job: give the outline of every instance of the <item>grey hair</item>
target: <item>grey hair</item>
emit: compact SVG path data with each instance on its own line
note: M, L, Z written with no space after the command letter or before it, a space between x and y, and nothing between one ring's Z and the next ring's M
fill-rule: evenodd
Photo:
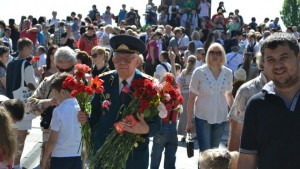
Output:
M60 61L66 62L70 61L74 63L75 64L77 62L76 55L75 51L70 48L71 47L66 46L58 48L56 52L55 51L54 60L55 64L59 63L57 62Z

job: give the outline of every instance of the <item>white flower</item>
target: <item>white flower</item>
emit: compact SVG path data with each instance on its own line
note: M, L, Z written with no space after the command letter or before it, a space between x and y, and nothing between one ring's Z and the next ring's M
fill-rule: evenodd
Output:
M170 94L166 93L164 93L165 98L166 96L166 101L169 101L171 98Z
M182 113L183 111L183 106L181 105L180 104L177 108L179 113Z
M167 111L165 105L161 102L160 102L157 108L158 109L160 118L164 118L167 117L168 112Z

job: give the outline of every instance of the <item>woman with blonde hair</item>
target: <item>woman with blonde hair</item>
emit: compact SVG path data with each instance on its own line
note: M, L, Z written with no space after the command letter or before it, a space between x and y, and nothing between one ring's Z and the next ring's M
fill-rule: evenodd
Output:
M111 70L108 67L108 63L110 56L109 52L106 51L105 48L98 46L94 46L96 47L92 48L91 53L92 61L94 65L92 69L92 76L94 77L102 73Z
M17 148L16 136L12 126L13 122L11 118L4 108L0 107L0 129L1 133L0 140L0 168L6 168L11 169L14 158Z
M219 146L224 129L226 124L228 111L228 106L231 107L233 102L232 89L233 78L232 71L228 68L223 65L226 63L226 56L224 48L218 43L212 43L207 51L206 58L206 64L201 66L197 68L193 72L190 84L189 92L189 96L187 104L187 132L191 132L193 128L193 115L195 115L195 124L197 139L199 146L199 150L202 152L208 149L214 148Z
M183 100L183 112L180 113L178 126L177 130L179 135L182 135L182 137L181 141L185 141L186 131L185 126L186 128L187 118L186 114L187 112L187 102L189 94L189 86L191 79L192 74L195 68L196 62L196 58L194 55L190 55L187 59L187 63L186 67L180 74L177 79L181 92L182 95L184 99Z

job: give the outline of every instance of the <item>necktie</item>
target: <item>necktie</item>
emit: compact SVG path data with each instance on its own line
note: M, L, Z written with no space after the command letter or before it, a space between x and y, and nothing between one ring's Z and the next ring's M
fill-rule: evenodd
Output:
M125 104L126 99L126 95L128 95L128 93L124 92L123 89L128 86L126 85L128 84L126 80L123 80L122 82L123 86L120 94L120 98L121 104Z

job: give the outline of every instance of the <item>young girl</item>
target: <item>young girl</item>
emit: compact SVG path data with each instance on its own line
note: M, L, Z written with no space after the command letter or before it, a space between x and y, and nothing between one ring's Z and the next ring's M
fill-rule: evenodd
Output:
M2 134L0 136L0 168L3 169L12 169L12 166L15 153L17 148L16 137L14 133L12 125L13 123L11 118L4 108L0 107L0 130Z

